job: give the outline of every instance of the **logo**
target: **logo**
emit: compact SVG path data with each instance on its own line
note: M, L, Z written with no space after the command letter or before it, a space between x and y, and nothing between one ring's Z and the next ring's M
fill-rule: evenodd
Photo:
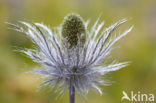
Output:
M137 92L131 91L130 95L129 95L124 91L122 92L123 96L121 99L121 101L126 100L131 101L135 102L133 101L138 102L153 102L154 100L154 94L148 94L142 93L139 91Z

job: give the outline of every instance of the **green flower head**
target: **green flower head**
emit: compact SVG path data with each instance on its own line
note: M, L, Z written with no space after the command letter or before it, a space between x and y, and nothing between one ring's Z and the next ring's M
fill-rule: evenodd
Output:
M68 14L64 19L62 26L62 30L61 33L62 31L62 36L67 39L67 41L70 45L70 47L75 47L77 45L79 38L80 40L81 45L83 45L85 41L86 37L86 30L83 19L80 17L80 15L72 13L70 14Z

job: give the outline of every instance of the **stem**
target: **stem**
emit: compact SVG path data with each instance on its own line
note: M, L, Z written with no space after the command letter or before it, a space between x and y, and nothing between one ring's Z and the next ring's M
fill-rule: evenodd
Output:
M69 90L69 103L75 103L75 89L71 82L70 81Z

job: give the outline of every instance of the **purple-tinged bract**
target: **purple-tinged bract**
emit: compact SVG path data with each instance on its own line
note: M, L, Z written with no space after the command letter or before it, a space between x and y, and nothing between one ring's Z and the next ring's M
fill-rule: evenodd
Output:
M99 23L99 17L92 27L91 30L87 30L86 37L85 41L83 46L80 46L81 38L79 38L78 42L74 48L70 48L70 44L67 42L66 38L63 37L61 33L61 27L56 27L53 31L48 27L42 24L38 23L32 23L20 22L23 24L28 28L24 29L23 27L16 25L8 23L9 24L14 27L16 31L22 32L28 36L38 48L39 49L26 49L21 51L23 52L29 56L32 60L38 63L43 65L43 69L35 69L30 73L38 74L42 75L45 79L45 80L42 84L43 87L47 85L56 85L61 88L61 93L68 88L69 84L69 81L75 89L76 90L78 94L87 94L90 88L92 87L98 90L101 95L103 93L102 92L99 87L100 84L105 84L105 80L101 79L103 75L109 72L118 70L128 65L128 62L118 63L112 63L109 65L105 64L101 65L102 60L107 61L105 57L111 51L111 47L120 39L125 36L128 32L130 32L133 27L130 28L121 34L117 36L117 35L113 36L112 34L115 29L119 26L127 21L128 20L124 19L103 30L102 29L104 22ZM86 21L88 22L85 22L85 28L87 29L89 22L90 21ZM66 43L62 43L63 40Z

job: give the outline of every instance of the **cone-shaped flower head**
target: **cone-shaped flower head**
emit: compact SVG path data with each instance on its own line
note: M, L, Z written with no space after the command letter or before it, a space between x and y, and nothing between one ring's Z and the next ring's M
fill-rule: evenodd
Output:
M62 26L62 36L67 39L67 41L70 45L70 47L73 47L77 45L78 41L79 37L80 38L80 42L82 46L83 45L85 41L86 37L85 38L86 34L86 30L83 19L80 17L80 15L72 13L72 14L67 15L64 19Z
M90 30L88 30L87 27L89 23L88 21L84 23L80 16L73 14L69 14L65 19L61 27L59 27L53 31L48 27L42 24L38 23L32 23L20 22L28 28L26 29L20 26L8 23L15 28L15 30L25 33L34 43L39 48L35 49L26 49L21 51L28 55L33 61L34 61L42 65L42 69L34 69L31 73L39 74L43 76L46 80L40 85L43 87L49 85L52 87L57 87L61 94L64 90L68 89L69 83L74 87L78 94L87 94L89 89L92 87L98 90L101 95L102 93L98 85L105 84L107 83L102 79L102 75L103 75L109 72L118 70L123 67L127 66L128 64L127 62L119 63L112 62L111 64L107 64L107 56L112 49L111 48L115 43L129 32L131 31L132 27L127 30L121 34L117 35L112 35L114 30L122 24L128 20L124 19L103 30L102 29L104 22L99 23L99 17ZM81 38L82 34L86 35L85 36ZM83 42L83 46L79 45ZM88 33L85 33L87 29ZM75 48L71 48L72 45ZM61 42L64 41L64 43Z

